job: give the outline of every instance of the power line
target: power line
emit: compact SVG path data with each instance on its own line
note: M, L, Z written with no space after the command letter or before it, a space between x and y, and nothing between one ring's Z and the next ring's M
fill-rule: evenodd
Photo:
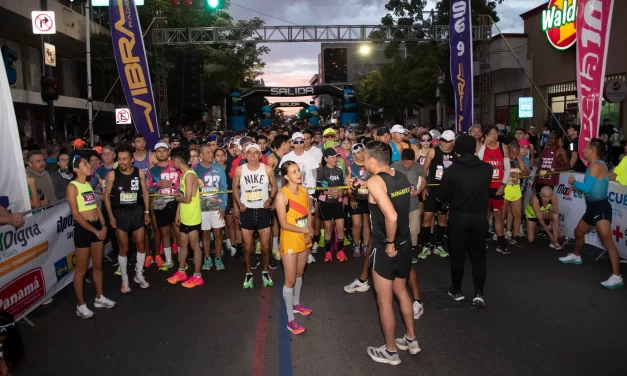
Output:
M259 11L248 7L237 4L233 2L230 2L230 4L237 6L241 8L246 9L250 11L255 12L259 14L263 15L267 17L273 18L286 23L294 25L299 25L297 24L280 18L264 13Z

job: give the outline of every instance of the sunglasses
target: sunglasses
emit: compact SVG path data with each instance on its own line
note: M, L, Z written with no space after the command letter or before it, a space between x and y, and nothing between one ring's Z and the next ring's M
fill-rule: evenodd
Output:
M363 149L364 149L364 147L363 143L358 143L352 146L352 151L354 152L358 152Z
M421 138L421 142L431 142L431 138L428 138L424 139L426 138Z
M301 141L295 140L297 141L293 141L293 144L298 145L303 144L306 142L303 140L299 140Z

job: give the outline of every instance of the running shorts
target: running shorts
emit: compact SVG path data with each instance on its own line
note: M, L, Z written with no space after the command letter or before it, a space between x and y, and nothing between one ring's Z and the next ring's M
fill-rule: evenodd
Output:
M76 221L74 232L74 242L76 248L89 248L92 243L102 242L97 236L90 231L84 228ZM98 219L94 221L88 221L90 225L98 230L103 229Z
M519 200L522 196L522 193L520 185L506 185L504 191L504 199L511 202Z
M436 199L437 191L436 187L431 187L430 192L429 190L428 195L424 201L424 212L434 213L439 212L448 212L448 204L444 204L440 202Z
M130 208L122 208L118 207L113 209L113 215L115 219L117 229L127 233L131 233L136 231L144 227L144 208L141 206L134 206Z
M225 227L225 219L221 218L218 211L208 211L206 212L201 212L202 221L201 224L201 229L204 231L223 228Z
M370 214L367 201L365 200L356 200L358 204L356 208L354 210L350 204L348 205L351 216L356 215L366 214Z
M499 210L503 209L504 201L504 196L502 195L497 195L498 188L489 188L490 191L489 206L493 210Z
M390 257L386 252L386 244L372 242L372 250L369 259L370 267L382 277L388 280L393 280L396 278L401 278L406 279L409 277L412 265L412 250L411 239L408 238L400 242L397 241L396 247L397 253L394 257Z
M323 221L327 221L340 219L344 219L345 215L344 211L343 204L339 202L337 203L328 203L319 201L320 216Z
M271 227L272 223L272 215L270 209L262 208L255 209L247 208L246 210L240 213L240 225L241 229L248 230L260 230Z
M591 226L595 226L598 221L605 220L612 221L612 209L611 205L607 199L599 201L586 201L586 210L582 218L585 223Z
M198 231L200 234L201 228L201 224L191 225L186 225L181 222L179 229L181 233L188 234L194 231Z
M155 217L158 227L161 228L167 227L173 223L175 219L178 206L178 202L173 201L168 203L167 203L165 207L161 210L154 210Z

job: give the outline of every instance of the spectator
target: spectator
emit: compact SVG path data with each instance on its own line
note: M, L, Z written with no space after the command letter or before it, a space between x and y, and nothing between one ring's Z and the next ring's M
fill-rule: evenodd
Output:
M61 154L57 160L57 167L56 171L50 172L50 174L53 184L55 192L56 197L60 198L65 196L66 192L67 186L73 177L73 173L69 171L68 167L69 163L69 155L65 154Z
M620 159L621 159L620 163L615 167L613 171L610 172L609 176L609 180L615 181L624 186L627 186L627 145L623 149L624 152Z
M4 206L0 206L0 225L3 225L7 224L12 226L16 229L20 227L24 224L24 219L22 213L10 213Z
M38 194L41 201L47 199L48 204L55 204L58 200L56 196L53 183L50 174L45 170L46 166L45 160L43 154L38 150L32 150L29 154L28 163L27 176L34 179L35 183L36 192L32 192L33 195Z

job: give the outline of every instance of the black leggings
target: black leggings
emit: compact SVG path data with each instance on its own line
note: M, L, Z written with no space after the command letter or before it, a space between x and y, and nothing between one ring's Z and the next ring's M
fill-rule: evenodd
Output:
M451 266L452 287L455 292L461 292L461 287L464 271L466 253L468 253L472 267L473 282L475 289L475 293L483 294L486 276L486 241L485 234L488 230L488 225L485 213L479 214L461 214L457 213L450 216L448 220L449 242L449 250Z

